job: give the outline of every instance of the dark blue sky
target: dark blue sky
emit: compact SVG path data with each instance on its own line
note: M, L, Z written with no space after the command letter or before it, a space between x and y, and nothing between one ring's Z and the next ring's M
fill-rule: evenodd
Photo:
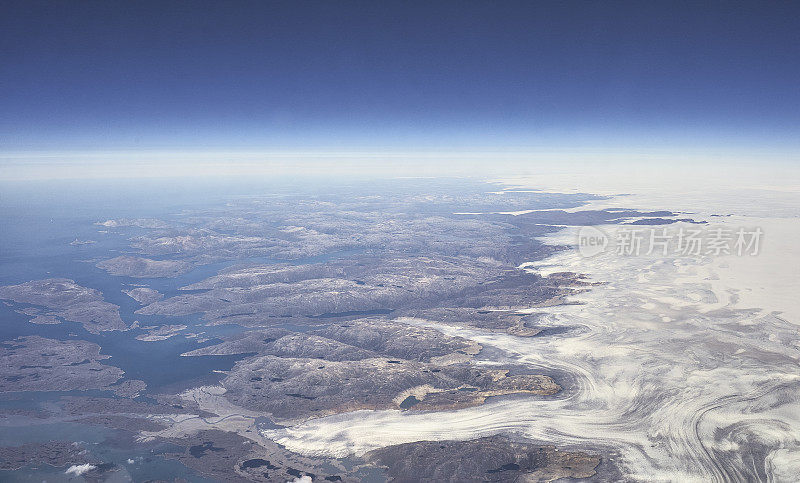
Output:
M0 10L0 150L217 148L226 149L409 147L502 147L594 145L722 146L739 143L767 148L798 147L800 118L800 2L707 3L647 2L297 2L65 2L3 1Z

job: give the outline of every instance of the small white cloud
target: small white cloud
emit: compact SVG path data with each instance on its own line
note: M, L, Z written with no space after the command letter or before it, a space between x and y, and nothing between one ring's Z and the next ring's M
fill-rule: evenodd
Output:
M66 470L65 474L73 474L79 476L83 474L96 468L96 466L88 463L80 465L72 465Z
M127 463L130 464L134 464L134 460L132 459L127 459Z
M303 475L303 476L295 478L295 479L291 481L287 481L287 483L312 483L312 480L313 481L311 477L307 475Z

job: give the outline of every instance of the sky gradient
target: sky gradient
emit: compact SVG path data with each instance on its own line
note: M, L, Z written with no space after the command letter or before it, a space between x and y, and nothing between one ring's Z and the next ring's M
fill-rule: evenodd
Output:
M794 2L412 2L67 2L5 1L0 8L0 153L18 160L31 152L355 150L667 150L775 152L793 156L800 147L800 3Z

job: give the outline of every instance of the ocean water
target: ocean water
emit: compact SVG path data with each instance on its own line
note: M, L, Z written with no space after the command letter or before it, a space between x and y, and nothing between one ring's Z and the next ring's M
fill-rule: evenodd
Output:
M97 261L130 252L128 239L145 231L140 229L106 230L94 223L116 218L167 218L188 209L195 210L217 205L228 197L249 192L241 186L183 187L178 191L171 182L152 182L134 186L124 182L44 182L1 185L0 190L0 285L15 284L43 278L70 278L83 286L101 290L106 301L119 306L121 318L130 326L136 320L142 325L186 324L187 332L202 331L207 338L242 330L239 326L203 326L198 314L182 317L144 316L133 313L142 306L121 291L135 285L147 285L169 296L177 294L179 287L205 279L235 262L224 262L204 265L173 279L141 279L113 276L94 266ZM16 312L21 304L0 304L0 342L31 334L61 340L73 339L86 340L100 345L102 354L111 356L102 362L124 369L126 379L142 379L148 384L140 399L147 400L154 394L217 381L222 376L213 372L228 370L243 356L180 357L181 353L215 343L213 339L203 343L180 336L152 343L135 339L143 330L90 334L79 323L65 322L55 325L29 324L30 317ZM101 426L49 419L44 422L26 417L8 417L0 427L0 445L9 446L53 440L74 441L100 461L116 466L110 481L139 481L180 478L195 482L213 481L202 477L177 462L163 457L165 450L182 451L178 446L159 444L130 444L115 431ZM0 408L8 410L51 407L63 396L114 396L110 391L83 391L5 393L0 396ZM0 471L0 482L66 481L65 469L33 464L18 471ZM69 245L75 239L96 241L92 244ZM269 262L265 258L238 262ZM284 189L279 185L272 188L276 191Z
M98 193L81 197L62 192L63 199L56 200L45 197L46 185L27 190L5 191L2 203L2 233L0 237L0 284L14 284L42 278L70 278L83 286L101 290L106 301L118 305L122 319L128 326L138 320L141 325L186 324L191 329L203 330L211 336L237 329L229 327L199 327L202 322L198 316L156 318L133 314L141 306L121 290L131 288L130 284L143 284L165 291L167 296L175 293L182 284L199 281L216 272L223 264L199 267L177 279L141 279L113 276L94 266L98 259L110 258L128 250L128 237L137 235L137 230L125 230L118 233L99 233L104 228L94 225L99 221L114 218L163 216L173 210L180 210L182 204L137 202L131 203L127 196L118 198L114 203L100 202L97 198L115 200ZM181 353L202 346L195 341L180 336L157 342L145 342L134 339L142 330L90 334L78 323L66 322L56 325L37 325L28 323L29 317L14 311L21 305L8 306L4 304L0 306L0 340L10 340L20 336L35 335L62 340L72 338L94 342L102 347L101 353L112 357L104 362L124 369L127 378L144 380L148 385L148 392L157 391L167 386L184 383L209 375L215 370L229 370L235 362L235 357L202 357L195 360L180 357ZM97 241L93 244L69 245L75 239Z

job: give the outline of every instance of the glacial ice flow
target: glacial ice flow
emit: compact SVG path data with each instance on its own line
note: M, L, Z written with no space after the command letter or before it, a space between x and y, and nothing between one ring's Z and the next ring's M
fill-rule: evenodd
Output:
M791 294L798 292L797 255L788 245L800 239L797 214L785 212L782 218L735 216L714 221L732 226L764 226L765 244L761 254L746 260L739 257L621 256L609 251L587 259L572 248L542 261L525 265L525 269L544 274L569 271L587 274L591 281L603 282L569 298L575 304L532 308L541 325L575 328L560 336L525 338L422 321L445 332L502 349L509 360L567 374L566 391L557 398L513 398L496 400L479 407L443 413L420 413L393 411L360 411L313 420L294 427L269 431L269 435L295 452L336 455L359 454L387 445L424 440L473 438L501 433L512 433L562 447L579 446L604 449L619 456L614 458L628 477L649 480L702 481L756 480L791 481L800 473L800 357L798 306ZM547 239L553 244L574 244L576 229L567 228Z

